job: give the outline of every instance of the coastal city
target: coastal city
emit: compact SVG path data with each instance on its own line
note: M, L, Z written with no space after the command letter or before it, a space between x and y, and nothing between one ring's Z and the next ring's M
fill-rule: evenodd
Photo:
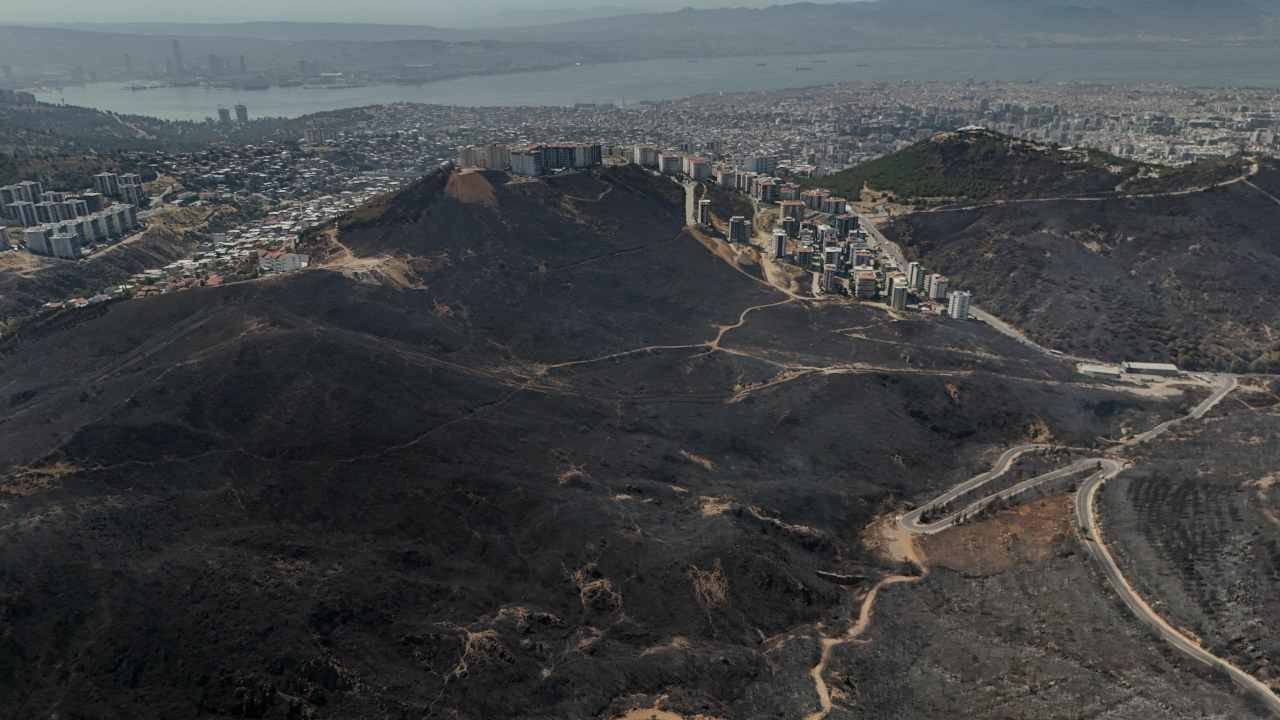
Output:
M214 222L186 229L205 232L194 253L91 294L55 302L84 303L94 299L157 293L306 265L304 258L262 263L267 254L290 254L295 236L381 193L389 192L447 162L529 175L603 163L633 162L668 174L717 183L779 207L784 217L801 203L814 218L798 217L788 231L788 260L813 269L821 287L865 297L867 268L857 264L858 236L849 226L854 198L817 199L818 188L801 193L800 185L903 148L936 133L972 125L1044 142L1100 149L1127 159L1172 165L1242 153L1280 154L1280 92L1258 89L1194 89L1159 85L1119 86L992 83L854 83L794 90L710 95L624 107L594 103L565 107L460 107L396 104L349 109L285 122L253 119L252 107L222 108L211 126L264 135L258 143L220 143L198 152L130 151L123 161L138 172L104 173L89 187L47 187L35 181L0 188L0 246L65 260L86 258L143 233L150 222L166 218L165 207L223 208ZM903 264L879 267L878 291L891 303L894 272L910 273ZM833 238L854 241L835 263L826 249ZM937 300L927 277L907 280L928 301ZM37 108L28 94L10 92L1 101Z
M0 23L0 575L0 718L776 720L905 719L1280 720L1280 240L1280 0L710 0L255 3L6 0Z
M717 94L626 106L581 104L571 107L454 107L401 104L324 115L323 122L337 131L380 134L406 133L441 160L452 157L455 146L485 142L518 144L546 138L617 145L650 144L733 159L768 155L804 174L825 175L901 149L933 134L973 124L1036 141L1094 148L1131 160L1173 165L1243 153L1280 154L1280 92L1268 89L1231 88L1207 89L1157 85L1108 85L975 82L971 83L854 83L790 90Z

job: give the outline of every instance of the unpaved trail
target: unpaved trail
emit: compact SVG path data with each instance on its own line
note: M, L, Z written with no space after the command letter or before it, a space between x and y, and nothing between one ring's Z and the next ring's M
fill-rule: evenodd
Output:
M941 207L920 211L920 214L955 212L963 212L994 207L1065 202L1094 203L1121 200L1152 199L1184 197L1242 183L1251 184L1250 179L1260 171L1259 163L1253 162L1247 172L1243 175L1207 185L1190 187L1182 190L1151 193L1114 193L1103 195L1063 196L998 200L964 206Z
M1153 610L1149 603L1137 593L1122 573L1104 542L1095 507L1096 495L1105 482L1132 465L1109 457L1099 457L1079 461L1036 477L1008 490L992 494L974 503L970 507L1004 496L1010 497L1043 483L1059 479L1068 471L1082 469L1096 463L1097 471L1086 480L1074 495L1075 513L1088 552L1099 564L1108 581L1135 617L1177 650L1204 665L1224 672L1240 687L1252 695L1275 715L1280 716L1280 700L1269 687L1230 662L1204 649L1198 640L1179 630ZM912 563L921 570L918 576L893 575L884 577L869 590L862 600L858 619L842 636L822 639L820 660L810 671L821 708L806 716L806 720L825 720L834 705L824 676L834 649L858 639L870 625L879 591L894 585L918 582L927 577L930 568L912 540L915 536L942 532L955 525L962 512L928 525L920 524L920 516L930 508L940 506L964 493L976 489L1007 472L1021 454L1051 446L1029 444L1007 449L994 463L992 469L957 485L933 500L876 528L878 550L891 561ZM1239 385L1235 376L1221 376L1215 392L1182 417L1163 423L1126 441L1122 446L1129 447L1146 442L1187 421L1201 419Z
M741 312L738 319L735 323L718 327L718 334L709 344L710 347L717 350L721 350L721 344L726 334L734 330L739 329L744 326L748 315L756 311L788 304L796 301L796 297L790 297L781 301L753 306L747 308Z
M880 591L894 585L916 583L927 577L929 570L922 553L917 547L911 534L902 529L896 521L881 522L877 529L882 554L888 559L897 562L908 562L920 569L920 575L889 575L878 581L863 597L857 621L841 636L822 639L820 661L809 671L819 699L820 709L805 716L805 720L825 720L833 708L830 690L825 680L825 673L834 649L855 641L869 628L873 616L875 603Z
M1230 662L1209 652L1194 638L1175 627L1152 608L1148 601L1140 596L1124 576L1103 538L1096 508L1096 496L1104 484L1133 465L1110 457L1099 457L1083 460L1032 479L1010 490L990 495L974 503L972 507L1016 490L1020 492L1042 483L1061 478L1063 471L1097 462L1098 470L1087 479L1075 493L1074 501L1076 518L1087 551L1098 564L1108 582L1135 617L1175 649L1201 664L1222 671L1275 715L1280 716L1280 700L1268 686ZM897 524L902 531L913 534L935 534L955 525L963 511L929 525L921 525L920 516L928 509L941 506L959 494L977 488L1006 471L1012 460L1035 446L1019 446L1008 451L997 461L992 471L976 476L911 512L900 515ZM1131 447L1148 442L1187 422L1201 419L1239 386L1235 376L1220 376L1216 390L1184 416L1162 423L1121 443L1120 447ZM826 688L819 688L821 698Z

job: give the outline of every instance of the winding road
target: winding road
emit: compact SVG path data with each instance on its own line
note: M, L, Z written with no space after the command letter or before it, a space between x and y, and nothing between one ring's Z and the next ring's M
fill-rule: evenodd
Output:
M1096 496L1105 483L1132 465L1128 462L1112 457L1087 458L1030 479L1005 490L988 495L945 517L930 523L922 523L921 517L930 510L943 507L956 499L985 485L1007 473L1021 456L1034 451L1055 448L1045 444L1026 444L1009 449L1000 456L990 470L960 484L918 508L898 517L897 524L902 531L914 535L931 535L947 530L996 500L1010 498L1040 486L1094 468L1098 469L1084 481L1074 495L1075 514L1087 552L1097 563L1109 583L1135 617L1175 649L1198 662L1223 672L1276 716L1280 716L1280 698L1265 684L1230 662L1211 653L1160 616L1137 592L1124 576L1103 538L1096 509ZM1183 423L1201 419L1238 386L1237 377L1222 374L1213 393L1184 416L1164 422L1147 431L1131 437L1118 444L1117 448L1133 447L1151 441Z
M858 618L842 635L822 638L820 660L810 671L819 701L819 709L807 715L805 720L823 720L832 712L833 704L825 673L834 649L857 639L869 628L879 591L892 585L919 582L928 575L928 566L916 555L911 537L938 534L956 526L998 500L1004 500L1093 469L1074 494L1075 514L1083 543L1111 586L1136 618L1175 649L1203 665L1222 671L1275 715L1280 718L1280 699L1268 686L1227 660L1216 656L1166 621L1142 598L1124 576L1104 540L1096 512L1096 496L1105 483L1133 465L1128 460L1107 456L1081 459L980 498L942 518L926 523L922 519L928 512L942 507L1006 475L1024 454L1064 447L1034 442L1004 450L991 469L957 485L922 506L899 516L892 525L905 547L902 558L921 568L918 576L892 575L881 578L861 599ZM1207 376L1217 383L1212 393L1183 416L1160 423L1149 430L1124 439L1112 447L1112 452L1146 443L1187 422L1201 419L1239 386L1237 377L1230 375ZM973 313L1001 333L1046 354L1079 361L1090 360L1061 354L1039 345L1013 327L978 309ZM902 268L907 266L901 250L868 221L863 223L879 244ZM749 312L800 299L790 293L787 300L748 309L741 314L737 324L722 327L716 339L707 345L717 349L725 333L744 324ZM688 226L695 227L695 183L683 183ZM1214 186L1249 182L1252 173ZM1200 189L1159 195L1181 195L1204 190ZM1105 198L1078 198L1082 201L1097 201ZM1036 200L1037 202L1058 201L1066 198Z

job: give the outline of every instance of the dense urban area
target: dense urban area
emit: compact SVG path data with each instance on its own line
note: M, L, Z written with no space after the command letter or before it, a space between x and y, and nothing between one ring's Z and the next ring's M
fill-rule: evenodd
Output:
M875 83L781 91L704 96L623 108L603 105L527 108L470 108L397 104L326 113L291 121L251 120L251 107L224 108L203 133L223 140L200 152L121 150L107 157L86 153L86 167L135 170L93 177L86 171L75 177L94 186L60 186L50 173L16 171L26 183L2 189L6 243L38 254L68 258L89 256L128 236L165 206L222 205L251 209L248 222L211 232L195 255L68 302L152 292L244 277L248 273L304 265L305 256L279 263L297 233L448 161L531 174L607 162L637 162L670 173L717 181L768 203L806 203L810 209L840 216L853 208L823 207L810 186L835 172L904 148L936 133L971 125L1059 145L1095 148L1125 159L1170 165L1243 153L1276 154L1280 122L1280 92L1257 89L1191 89L1168 86L1125 87L1020 83ZM0 91L0 103L12 114L62 114L74 110L38 104L25 92ZM590 158L544 158L552 140L598 145ZM807 230L797 261L810 263L809 243L823 244ZM120 222L99 227L95 216L120 212ZM151 135L164 147L164 128L191 123L160 123ZM761 182L740 174L727 177L725 171L755 172ZM883 274L879 283L888 300L891 290ZM860 207L862 213L883 210L874 203Z

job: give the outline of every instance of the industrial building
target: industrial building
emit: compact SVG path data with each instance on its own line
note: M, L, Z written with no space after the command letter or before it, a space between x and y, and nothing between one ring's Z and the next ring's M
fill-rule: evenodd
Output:
M1086 375L1111 379L1120 379L1124 371L1122 367L1116 365L1087 363L1079 363L1077 366L1077 371Z
M1166 376L1177 376L1181 374L1181 370L1176 365L1167 363L1156 363L1127 361L1122 364L1123 371L1127 374L1132 374Z
M307 268L309 264L309 255L277 251L263 254L259 259L259 271L270 273L281 273L292 272Z
M948 298L948 306L947 313L948 317L954 320L968 320L970 316L970 309L972 294L967 291L956 291L951 293Z

